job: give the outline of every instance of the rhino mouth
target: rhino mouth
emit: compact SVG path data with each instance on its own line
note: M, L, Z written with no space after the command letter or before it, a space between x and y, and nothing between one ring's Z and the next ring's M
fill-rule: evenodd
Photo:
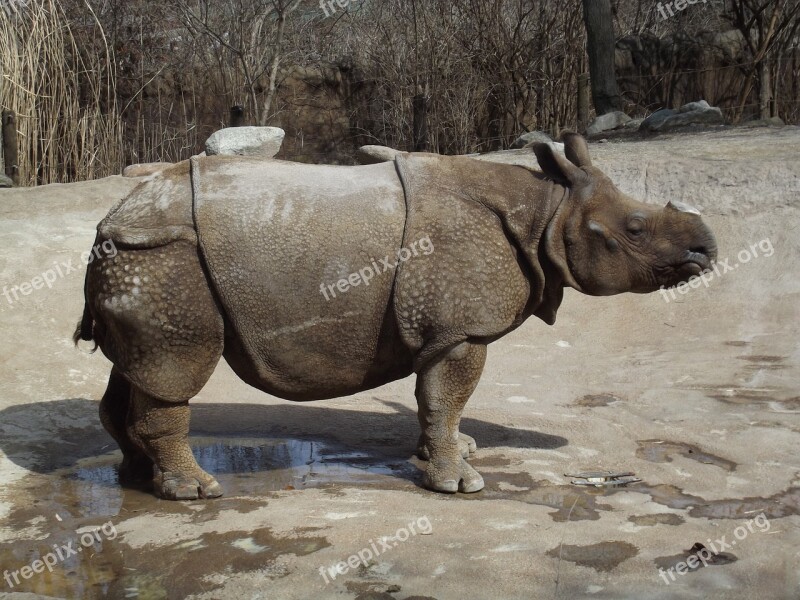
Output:
M671 266L668 278L669 282L665 287L672 288L687 282L691 278L700 276L705 273L711 270L713 263L713 259L706 253L699 251L689 251L680 262Z
M712 250L699 249L697 250L690 250L685 257L681 267L692 272L692 275L699 275L704 272L710 270L713 264L715 252Z

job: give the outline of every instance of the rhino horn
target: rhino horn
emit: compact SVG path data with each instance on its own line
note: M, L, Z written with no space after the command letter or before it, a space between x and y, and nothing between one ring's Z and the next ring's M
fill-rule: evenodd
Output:
M699 210L692 206L678 201L671 201L667 204L667 208L670 209L685 213L693 214L698 216L702 216Z

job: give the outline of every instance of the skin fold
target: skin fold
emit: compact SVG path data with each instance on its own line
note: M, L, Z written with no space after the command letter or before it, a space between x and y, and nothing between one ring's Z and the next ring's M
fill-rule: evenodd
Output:
M476 442L458 431L463 408L479 382L489 344L518 327L531 315L553 325L566 286L590 295L649 292L678 284L710 267L717 254L713 235L693 208L676 203L661 208L639 202L620 192L606 176L592 165L584 138L565 133L565 156L543 143L531 147L542 170L429 154L398 154L393 161L358 167L317 166L241 158L207 157L181 163L142 183L98 225L97 244L111 239L119 251L90 263L85 284L86 307L75 339L93 340L114 365L100 408L101 421L122 449L121 479L153 481L154 491L163 498L181 500L222 495L220 484L197 465L189 446L189 400L202 389L222 356L245 382L270 394L299 402L354 394L416 373L420 431L417 454L428 462L423 485L438 492L475 492L483 488L483 478L466 462Z

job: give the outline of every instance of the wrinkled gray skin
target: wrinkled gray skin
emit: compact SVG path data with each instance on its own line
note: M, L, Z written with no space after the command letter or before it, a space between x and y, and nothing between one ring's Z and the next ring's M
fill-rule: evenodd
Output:
M416 373L420 425L419 456L429 460L423 485L438 492L475 492L483 488L483 479L465 460L476 447L473 439L459 433L460 414L482 375L488 345L535 314L552 325L565 285L591 295L649 292L676 285L708 268L717 253L713 235L692 208L672 203L663 208L643 204L621 193L605 175L592 166L583 137L566 134L566 158L542 144L533 147L542 171L436 155L407 155L412 172L405 241L401 235L406 214L384 202L385 221L371 214L369 223L348 222L346 229L314 220L315 210L307 211L302 227L293 229L294 217L278 225L284 236L239 229L249 221L225 222L226 201L197 238L191 228L192 193L187 162L174 166L134 193L144 227L133 234L101 223L97 240L115 239L119 252L89 265L86 283L86 310L75 339L94 340L115 365L100 406L101 421L123 450L121 478L153 480L155 492L163 498L182 500L222 495L220 484L197 465L189 445L189 400L203 387L222 355L246 382L277 396L299 401L353 394ZM427 234L436 251L413 258L366 288L355 288L328 303L319 295L319 284L331 280L324 268L336 261L336 244L356 244L352 240L330 241L330 229L351 234L391 253ZM270 168L299 173L298 196L324 174L335 173L357 186L368 180L385 181L384 190L399 189L393 163L359 167L316 167L269 161ZM213 254L214 234L220 240L252 239L260 253L240 259L236 251ZM349 222L380 200L360 192L336 211ZM157 219L146 212L163 191L180 200ZM271 320L269 332L249 330L262 316ZM264 273L268 281L245 281L248 273ZM258 315L228 314L231 310L263 312ZM220 283L227 277L237 283L229 289ZM293 210L305 206L297 196Z

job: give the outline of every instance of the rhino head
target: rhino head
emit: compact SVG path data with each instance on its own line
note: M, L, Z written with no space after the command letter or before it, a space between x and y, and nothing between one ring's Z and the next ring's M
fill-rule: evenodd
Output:
M569 189L568 195L562 203L547 228L544 239L547 256L560 272L566 284L588 295L611 295L624 292L647 293L666 287L673 287L709 269L716 258L717 247L714 235L704 223L697 209L679 202L670 202L663 209L640 202L621 192L606 175L592 165L586 142L581 135L566 133L564 137L566 157L554 152L548 144L536 144L532 146L544 175Z

